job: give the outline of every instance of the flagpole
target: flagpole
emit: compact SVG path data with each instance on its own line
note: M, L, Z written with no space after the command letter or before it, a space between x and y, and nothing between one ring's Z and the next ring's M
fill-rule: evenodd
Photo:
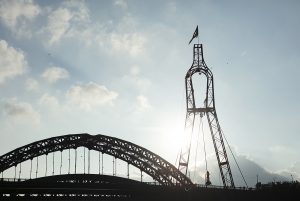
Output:
M198 43L199 45L199 37L198 24L197 26L197 33L198 31L197 35Z

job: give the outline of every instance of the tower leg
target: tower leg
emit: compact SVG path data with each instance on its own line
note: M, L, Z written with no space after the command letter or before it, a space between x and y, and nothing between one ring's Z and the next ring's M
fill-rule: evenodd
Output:
M224 143L221 129L218 120L217 115L215 110L211 111L213 112L207 112L206 114L212 138L214 147L216 154L217 159L222 180L224 187L234 187L234 183L229 163Z

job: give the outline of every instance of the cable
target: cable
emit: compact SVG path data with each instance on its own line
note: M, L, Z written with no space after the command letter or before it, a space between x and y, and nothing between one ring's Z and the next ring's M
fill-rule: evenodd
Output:
M186 167L186 171L185 175L187 175L188 167L189 160L191 147L192 140L192 136L194 128L195 120L195 114L193 114L192 128L190 137L190 141L188 151L188 155L187 162L185 163L187 163Z
M205 177L205 184L206 186L211 185L211 182L209 176L210 178L210 174L208 170L207 159L206 147L205 138L204 134L205 134L204 130L204 126L202 121L202 134L203 145L205 160L205 166L206 170ZM202 116L201 119L202 120Z
M45 155L46 157L46 163L45 174L45 178L47 175L47 154Z
M74 169L76 170L74 170L76 175L77 170L76 163L77 165L77 146L75 149L75 165Z
M115 177L117 174L117 158L115 156Z
M221 130L221 131L223 135L227 145L228 146L232 156L233 156L235 162L242 177L244 182L245 182L247 189L248 187L248 186L243 174L240 168L234 155L231 149L231 147L230 147L226 137L222 129Z
M14 182L16 178L16 169L17 165L15 165L14 168Z
M36 163L36 177L37 179L38 169L38 158L37 156Z
M205 158L206 172L208 172L207 163L207 159L206 146L204 134L203 121L202 123L202 128L203 138L204 150ZM202 117L201 120L202 122Z
M77 148L75 148L75 175L77 171Z
M62 151L61 151L60 164L60 174L61 176L62 168Z
M85 152L85 147L83 148L84 150L84 175L85 173L85 167L86 163L85 156L86 155Z
M20 181L21 171L21 164L23 163L20 163L19 170L19 179Z
M53 168L52 175L54 175L55 171L54 172L54 167L55 161L54 163L55 153L53 151L52 160L53 164Z
M88 174L90 174L90 149L88 149Z
M181 145L180 149L178 151L175 162L175 166L176 165L178 160L178 168L179 166L180 161L179 161L180 159L179 158L181 154L182 150L182 146L184 145ZM182 91L181 95L182 93L181 101L181 105L183 105L185 92L184 87L182 87ZM184 114L183 113L183 108L185 107L179 107L181 108L180 115ZM185 137L184 135L184 131L183 133L183 137Z
M197 138L196 146L195 161L194 172L193 176L196 181L195 177L196 173L196 169L197 155L198 151L199 139L201 126L202 122L202 118L200 116L200 121L198 133Z
M102 172L102 176L104 172L103 156L103 152L101 152L101 158Z
M129 180L129 163L127 163L127 177Z
M31 180L32 170L32 160L31 158L30 171L30 178Z
M70 158L70 150L69 148L68 159L69 164L68 169L68 174L70 174L70 164L71 166L70 161L71 161Z
M99 162L99 176L101 173L101 165L100 167L101 163L100 165L101 156L101 152L100 151L98 152L99 156L99 160L98 158Z
M113 162L112 160L113 164L113 176L115 176L115 158L113 156Z

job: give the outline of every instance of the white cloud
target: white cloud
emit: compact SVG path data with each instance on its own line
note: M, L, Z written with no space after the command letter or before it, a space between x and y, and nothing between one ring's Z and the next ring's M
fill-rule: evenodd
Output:
M57 108L59 106L59 102L56 97L50 95L46 93L44 94L43 94L41 98L39 100L39 104L43 106L46 106L48 108Z
M149 79L145 78L140 75L140 70L139 66L132 66L130 70L130 74L128 75L123 76L123 78L122 78L124 81L129 83L133 85L141 92L143 92L147 90L151 84L151 81Z
M4 0L0 1L0 16L1 20L8 28L19 36L30 36L32 32L28 28L28 21L29 21L35 18L40 12L41 11L40 7L31 0Z
M59 67L57 67L53 66L55 67L50 67L45 70L42 75L42 77L50 83L54 83L58 81L59 80L64 79L68 79L69 77L69 73L66 69Z
M40 116L38 112L34 110L34 109L30 103L25 102L21 102L19 101L15 98L10 98L12 99L2 99L1 103L3 111L3 115L15 121L16 122L23 122L23 121L36 123L36 124L40 122Z
M87 46L93 44L104 49L109 52L113 54L118 53L124 53L128 54L132 57L139 55L144 52L144 49L146 41L146 37L142 33L135 31L136 27L136 22L129 17L125 16L119 23L107 22L107 23L91 25L91 24L87 25L84 29L72 29L68 35L73 37L77 39L81 39Z
M289 168L289 172L290 171L292 172L291 176L292 175L294 180L296 180L300 181L300 161L297 161L293 163L293 165Z
M108 33L110 40L110 44L112 48L112 50L117 51L129 52L129 55L134 57L140 54L144 51L144 47L146 42L146 38L143 34L138 31L137 30L138 24L138 20L131 15L127 14L122 17L118 23L114 25L113 29L114 31L110 33Z
M70 102L74 104L79 105L80 108L88 111L94 108L95 107L105 105L107 104L112 105L114 100L118 97L118 93L108 90L105 86L96 84L97 83L90 82L86 84L77 85L72 87L67 91L66 96Z
M133 76L138 76L140 72L140 68L137 66L132 66L130 70L130 74Z
M252 160L245 156L239 155L235 155L238 162L240 168L249 187L255 187L257 180L258 175L258 180L264 184L275 181L290 181L291 179L290 174L291 176L291 171L287 172L282 172L278 173L272 172L267 170L256 162ZM221 181L219 178L220 173L217 164L215 155L212 155L207 158L208 164L208 170L211 176L211 181L213 185L222 185ZM246 186L238 169L238 168L234 162L232 156L228 155L235 185L238 186ZM189 172L194 176L193 180L195 180L199 183L204 184L204 176L206 171L205 168L205 164L203 160L203 163L199 166ZM296 174L293 175L297 178Z
M126 10L128 6L126 1L124 0L115 0L114 5L118 6L125 10Z
M26 81L26 89L29 91L38 91L39 89L39 85L38 81L34 80L36 79L28 78Z
M298 161L294 163L293 164L290 169L293 171L298 172L299 176L300 174L300 161Z
M18 75L20 75L24 73L27 66L27 62L25 57L22 51L9 46L5 40L0 40L0 84L4 82L8 79L10 79Z
M137 33L128 33L122 34L112 33L111 36L110 41L113 49L119 51L121 50L127 52L132 56L136 56L142 52L144 47L145 39L143 36Z
M48 22L47 26L43 28L42 32L46 32L49 36L49 45L53 45L53 44L58 42L64 37L77 37L73 35L83 30L81 26L87 23L89 19L88 9L86 7L84 3L85 2L77 1L69 1L67 2L63 2L61 6L55 10L50 13L48 17Z
M89 10L86 6L84 1L80 0L76 0L78 1L66 1L62 3L62 7L65 7L71 10L73 15L73 19L75 22L79 22L81 23L89 20Z
M49 44L51 45L54 43L59 41L70 27L70 21L72 17L72 14L68 9L64 8L58 8L57 10L53 11L53 13L52 14L48 16L48 24L46 29L49 33L50 35Z
M147 97L142 95L140 95L136 97L137 105L137 111L143 111L147 110L151 108L151 106L149 102Z
M276 145L272 146L268 148L269 150L272 154L272 155L276 155L276 156L284 154L285 155L291 155L295 154L294 150L290 147L285 146L281 145Z
M62 3L57 9L51 11L48 17L48 22L46 26L42 28L41 33L45 33L48 38L48 44L51 45L55 44L66 38L75 39L83 43L88 46L95 45L108 51L128 53L130 56L134 57L143 52L146 39L144 35L136 31L137 22L136 19L127 14L119 19L119 21L110 21L99 23L91 23L88 9L83 1L70 1ZM127 3L122 1L116 1L114 5L119 6L126 7Z

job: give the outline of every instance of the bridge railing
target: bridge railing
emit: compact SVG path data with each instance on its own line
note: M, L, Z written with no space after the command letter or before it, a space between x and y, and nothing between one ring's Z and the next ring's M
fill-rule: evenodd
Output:
M0 182L20 182L28 180L31 180L27 178L0 178ZM219 189L224 189L224 187L222 186L212 185L196 184L196 188L202 188ZM228 189L235 190L255 190L255 188L238 187L234 187L236 188L230 188ZM142 183L154 186L162 186L159 182L155 181L151 182L142 182ZM178 183L173 183L174 185L180 187L180 184Z
M196 184L196 188L205 188L220 189L225 189L225 187L223 186L212 185ZM227 189L238 190L255 190L255 188L240 187L236 187L234 188L229 188ZM157 182L153 181L155 182L142 182L150 185L161 186L161 184ZM177 183L173 183L175 187L176 186L180 186L181 185Z
M30 179L20 178L0 178L0 182L20 182L25 181Z
M199 188L211 188L224 189L225 187L223 186L211 185L197 184L195 185ZM231 188L231 187L227 189L242 190L254 190L254 188L241 187L237 187Z

